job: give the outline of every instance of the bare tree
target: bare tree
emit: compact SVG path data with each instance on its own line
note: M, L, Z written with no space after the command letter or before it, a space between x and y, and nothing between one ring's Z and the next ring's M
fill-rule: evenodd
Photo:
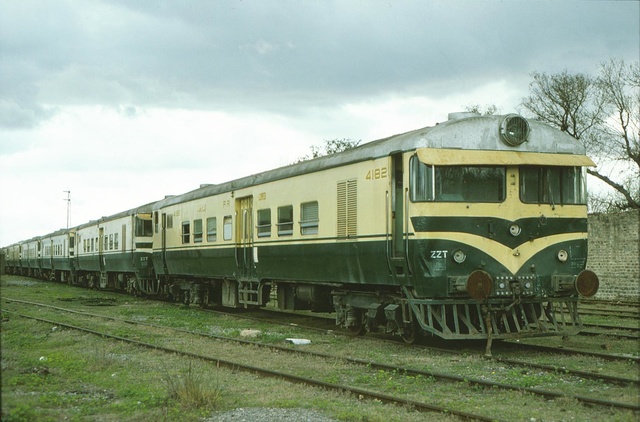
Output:
M614 209L640 209L640 61L626 66L623 60L612 59L601 66L599 75L595 82L598 94L603 104L606 118L597 126L595 135L600 140L597 155L599 159L597 170L587 170L591 174L606 183L614 189L614 194L610 196L611 204ZM600 169L609 168L607 174Z
M583 74L569 74L566 70L558 74L549 74L536 72L532 74L534 80L530 85L531 95L523 100L522 105L532 113L539 120L554 126L580 140L590 129L600 121L602 114L602 104L596 100L597 96L594 82L592 78Z
M336 139L331 140L325 140L323 145L320 146L316 145L311 145L311 154L301 157L295 161L296 163L316 158L341 152L356 147L360 144L361 140L355 141L348 138Z
M602 65L596 78L582 74L569 74L566 70L558 74L532 73L533 79L530 85L530 96L523 99L522 106L531 112L535 118L558 128L584 143L588 152L598 164L597 169L587 169L588 173L605 183L611 190L603 196L592 196L591 206L593 210L608 211L640 208L640 190L638 186L640 177L640 167L638 142L640 115L640 72L638 63L628 66L621 60L612 60Z
M483 107L478 104L472 104L465 107L465 111L468 112L476 113L487 116L494 115L498 114L500 110L497 106L493 104L487 105Z

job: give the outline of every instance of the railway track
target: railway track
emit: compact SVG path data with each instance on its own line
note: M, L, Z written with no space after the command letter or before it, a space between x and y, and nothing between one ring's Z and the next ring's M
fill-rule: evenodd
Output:
M620 333L619 331L600 331L582 330L578 335L584 336L588 336L592 337L599 336L604 336L630 340L636 340L634 341L640 340L640 336L637 334Z
M375 361L343 357L331 354L297 350L287 347L181 329L122 319L44 304L13 299L5 298L5 302L39 307L89 317L106 319L131 326L142 326L158 328L162 330L168 329L188 335L195 335L212 339L269 349L274 351L300 354L310 357L324 359L341 360L347 363L396 374L425 377L445 381L464 383L468 385L521 391L547 398L554 398L567 397L588 405L598 405L638 412L640 408L637 404L624 403L579 395L569 395L553 391L536 388L530 388L492 381L430 371L416 369L400 366L384 364ZM400 405L410 405L423 411L440 411L458 415L462 418L477 420L490 420L464 412L459 414L450 409L430 404L392 397L388 395L343 385L313 380L308 380L303 377L266 370L248 365L242 369L268 376L275 376L292 381L343 391L348 391L358 395ZM576 371L568 371L561 368L538 366L539 369L582 377L586 377L613 384L631 384L638 385L638 380L615 377L598 376L586 373L580 374ZM61 322L42 319L38 317L31 317L45 322L102 335L111 336L107 334ZM224 366L237 367L245 364L205 356L205 360L223 361ZM522 362L503 359L493 359L497 362L505 364L522 364ZM137 341L133 343L148 347L157 347L146 343ZM177 352L173 349L169 350L159 346L159 350ZM28 315L20 314L20 316L29 317ZM124 340L131 342L128 338Z
M580 355L597 358L609 361L630 361L640 363L640 357L627 355L613 354L576 349L543 346L531 344L524 342L504 341L499 343L498 347L503 344L510 348L515 348L532 350L551 354L574 355ZM277 324L292 325L289 323L267 318L258 318L242 314L229 313L225 311L214 311L208 310L208 312L212 312L229 315L236 315L241 318L253 319L257 321L267 321ZM320 332L333 331L328 328L321 328L314 326L296 324L296 326L311 330L322 331ZM452 350L441 347L433 347L426 345L416 345L417 347L450 353ZM313 321L320 322L328 319L311 315L305 315L304 317ZM612 336L618 336L632 340L637 340L638 336L619 334L609 334ZM625 327L594 325L592 327L608 328L618 330L625 330ZM288 316L292 313L269 310L269 313L275 315L279 314ZM352 336L352 334L340 331L335 331L336 334L340 334ZM372 337L386 339L386 337L378 335L372 335ZM607 335L607 333L594 333L591 335ZM389 340L393 342L398 342L398 339L394 338ZM302 317L298 314L297 317Z
M632 311L612 310L595 308L583 309L581 308L578 313L582 316L588 315L591 316L597 316L614 317L637 320L640 319L640 314L636 311Z
M218 367L224 367L235 371L239 370L256 374L262 376L278 378L286 381L320 388L341 393L348 392L361 399L379 400L384 403L410 407L421 412L435 412L454 415L463 420L476 421L497 421L497 418L465 412L450 408L407 399L387 394L341 384L326 382L281 371L278 371L221 358L150 343L62 322L6 310L1 311L11 313L20 317L31 319L56 326L91 334L108 339L112 339L150 349L197 359L213 363ZM64 310L84 315L117 320L116 318L107 317L70 310ZM135 321L120 320L128 324L152 326L149 324L145 324ZM185 330L178 330L184 333L202 335L202 333L189 332ZM260 345L256 342L244 341L246 345ZM233 339L219 337L227 342ZM207 337L215 337L211 335Z
M625 331L636 332L636 333L640 332L640 327L621 326L606 324L588 324L586 323L582 325L587 328L596 328L613 331Z
M553 354L559 354L575 356L583 356L596 358L608 361L620 361L624 362L629 361L637 364L640 363L640 357L638 356L603 353L602 353L577 349L561 347L553 347L521 342L506 341L502 343L506 347L522 350L529 350Z
M582 299L580 302L581 306L598 307L610 307L629 308L637 310L640 306L640 302L636 301L609 300L595 299Z

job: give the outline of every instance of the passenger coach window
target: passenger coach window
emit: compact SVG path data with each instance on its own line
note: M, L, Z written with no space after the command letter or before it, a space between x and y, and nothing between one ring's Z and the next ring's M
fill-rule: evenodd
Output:
M415 202L433 201L438 202L476 202L481 203L502 202L505 198L506 169L502 167L488 166L429 166L418 161L417 157L413 157L411 163L411 199Z
M190 243L190 222L187 221L182 223L182 244L186 244Z
M203 233L202 220L198 219L194 221L193 233L194 243L198 243L202 242L203 238Z
M217 219L216 217L212 217L207 219L207 242L213 242L217 241Z
M524 166L520 168L520 200L525 203L562 204L586 204L586 189L584 173L582 167L548 167Z
M232 216L225 216L223 222L223 239L226 240L231 240L232 238Z
M293 234L293 205L283 206L278 208L278 221L277 225L278 229L278 236L288 236Z
M262 209L257 211L257 233L258 237L271 237L271 209Z
M319 214L319 210L318 201L313 201L315 202L310 202L301 204L301 216L300 220L301 234L304 235L311 235L318 234Z

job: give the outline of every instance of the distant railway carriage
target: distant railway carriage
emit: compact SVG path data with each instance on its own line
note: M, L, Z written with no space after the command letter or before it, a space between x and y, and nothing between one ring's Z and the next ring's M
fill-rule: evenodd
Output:
M7 274L19 274L21 267L21 259L20 257L21 253L21 249L20 244L15 243L4 248L5 258L5 270Z
M587 234L585 167L593 164L577 140L546 125L514 115L491 116L457 113L444 123L379 140L346 151L216 185L211 185L73 228L76 251L69 279L96 287L126 289L131 292L168 297L186 302L234 307L264 306L274 295L280 308L336 312L336 322L356 333L382 331L401 335L409 343L424 333L449 339L500 338L576 333L582 326L576 312L579 296L593 296L598 288L598 276L586 270ZM22 266L33 253L33 241L20 246Z
M20 261L22 274L35 277L40 277L40 245L39 238L37 237L20 243L21 251L21 256Z
M46 279L58 281L69 281L68 278L74 271L73 263L74 251L74 239L73 230L66 229L62 229L51 234L41 237L40 242L41 256L40 261L41 273L41 277Z
M133 209L78 226L75 233L76 245L75 271L78 283L93 287L122 289L132 291L137 291L137 287L148 284L154 277L150 260L152 247L151 240L151 211L150 204Z

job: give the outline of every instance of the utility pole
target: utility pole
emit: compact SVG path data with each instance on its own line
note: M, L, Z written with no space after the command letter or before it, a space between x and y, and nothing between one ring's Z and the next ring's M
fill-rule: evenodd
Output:
M70 192L69 190L65 190L64 193L67 193L67 198L63 200L67 201L67 229L69 228L70 224L70 203L71 201L70 196Z

